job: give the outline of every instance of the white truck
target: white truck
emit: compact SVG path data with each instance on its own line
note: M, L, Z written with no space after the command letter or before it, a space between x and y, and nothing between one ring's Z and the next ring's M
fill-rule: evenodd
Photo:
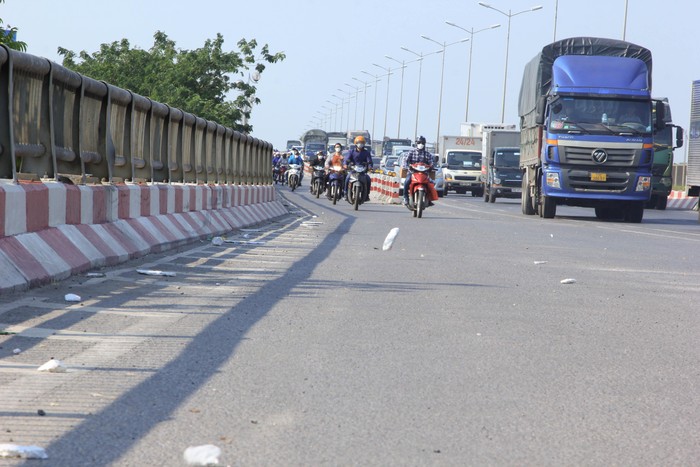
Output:
M485 132L493 130L516 130L517 126L514 124L491 123L462 122L460 128L460 132L461 136L481 137Z
M520 155L520 130L500 130L494 129L483 132L483 154L481 167L484 201L494 203L497 198L520 198L522 190L522 172L519 167Z
M445 183L445 193L451 190L463 195L469 191L473 197L482 195L483 186L481 179L482 138L469 136L442 136L440 142L441 153L440 157Z

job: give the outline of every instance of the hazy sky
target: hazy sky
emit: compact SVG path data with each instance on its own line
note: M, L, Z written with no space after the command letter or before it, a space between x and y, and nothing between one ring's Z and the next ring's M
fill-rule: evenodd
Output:
M508 16L478 5L477 0L345 0L211 0L200 2L173 0L123 0L119 2L87 0L6 0L0 7L2 20L19 29L19 39L28 43L28 52L61 63L56 51L59 46L78 51L96 52L101 44L126 38L135 46L146 49L152 45L154 32L163 31L182 49L200 48L205 40L221 33L229 50L235 50L239 38L256 39L261 43L268 43L272 52L285 51L286 61L269 66L260 79L258 96L263 102L253 110L254 135L279 147L315 124L313 119L325 115L325 129L340 130L340 120L321 106L335 110L334 102L354 91L347 84L364 88L356 79L372 82L366 97L360 92L356 114L354 98L344 108L343 127L347 126L347 113L350 108L350 127L366 127L379 140L384 134L387 83L384 76L377 87L376 113L374 79L362 71L375 75L386 73L376 66L401 68L385 56L407 61L418 58L400 47L426 54L442 49L420 35L448 44L471 36L467 33L444 23L449 21L475 31L500 23L500 28L484 30L473 36L469 122L501 122ZM594 36L625 39L651 49L653 56L653 95L669 97L675 122L688 129L691 81L700 78L700 59L693 52L698 39L697 19L700 15L700 3L696 0L629 0L625 30L625 0L488 0L488 4L512 15L540 4L543 9L512 16L505 104L505 123L518 123L517 101L524 64L554 38L556 13L556 39L577 36ZM465 117L470 41L446 48L440 134L457 134ZM390 78L385 134L392 136L415 137L419 63L413 62L404 68L403 99L400 99L401 69L394 70ZM437 137L442 54L432 54L423 59L417 132L431 141ZM685 148L676 152L676 161L684 161Z

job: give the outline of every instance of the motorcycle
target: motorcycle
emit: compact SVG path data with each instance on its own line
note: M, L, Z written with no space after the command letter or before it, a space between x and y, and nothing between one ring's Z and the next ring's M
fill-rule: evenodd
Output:
M285 179L284 175L286 171L286 166L282 166L278 165L273 167L273 180L275 184L280 183L284 184Z
M344 174L343 169L341 165L334 165L330 170L328 177L328 182L327 197L333 202L334 206L342 196L344 180Z
M300 175L301 165L297 164L290 164L288 170L287 169L288 175L287 180L288 184L293 192L300 184Z
M432 200L437 198L437 193L430 179L430 166L422 162L410 165L409 175L410 179L408 203L408 207L413 213L413 217L421 218L425 209L432 204Z
M360 203L362 205L367 194L368 186L365 179L366 175L367 167L361 164L356 164L351 170L349 176L348 190L347 197L348 201L354 208L354 210L358 210Z
M325 171L323 165L317 165L313 167L313 172L311 181L311 185L310 189L312 194L319 198L325 189Z

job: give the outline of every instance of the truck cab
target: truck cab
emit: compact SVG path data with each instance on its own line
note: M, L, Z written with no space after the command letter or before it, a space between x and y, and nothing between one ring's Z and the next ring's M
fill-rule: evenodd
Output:
M443 172L445 183L445 191L453 190L459 194L463 194L469 191L473 197L482 196L483 190L481 179L481 167L482 155L480 150L462 149L445 149L442 164Z
M490 154L485 155L486 159L484 163L486 173L485 177L484 194L484 201L493 203L498 198L520 198L521 194L522 176L522 172L519 167L520 155L520 147L494 147Z

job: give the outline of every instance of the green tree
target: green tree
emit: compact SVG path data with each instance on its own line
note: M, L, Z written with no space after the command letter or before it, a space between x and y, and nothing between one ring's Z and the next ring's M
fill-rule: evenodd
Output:
M19 41L16 40L17 28L9 25L5 26L3 21L0 17L0 44L4 44L10 48L22 51L25 51L27 46L25 42ZM0 0L0 3L4 3L4 0Z
M101 80L201 117L244 132L252 132L252 127L245 122L250 116L251 107L260 102L256 95L256 85L248 79L248 74L264 72L267 63L275 63L285 58L284 52L270 53L267 43L258 50L258 41L242 39L237 43L239 51L223 51L224 37L218 33L215 39L207 39L202 47L194 50L176 49L176 43L163 32L154 33L154 44L148 51L132 47L127 39L101 45L100 50L92 54L82 51L78 53L59 47L58 52L63 58L63 66L94 79ZM238 93L232 101L228 96L232 93Z

